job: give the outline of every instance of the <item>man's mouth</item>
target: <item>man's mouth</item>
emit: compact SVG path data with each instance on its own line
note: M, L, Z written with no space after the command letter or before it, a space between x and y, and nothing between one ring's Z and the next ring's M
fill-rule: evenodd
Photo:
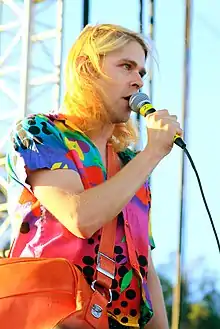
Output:
M127 102L127 108L130 112L131 110L131 109L129 105L129 101L131 96L132 95L125 97L122 98Z
M123 98L129 102L131 95L130 96L124 97Z

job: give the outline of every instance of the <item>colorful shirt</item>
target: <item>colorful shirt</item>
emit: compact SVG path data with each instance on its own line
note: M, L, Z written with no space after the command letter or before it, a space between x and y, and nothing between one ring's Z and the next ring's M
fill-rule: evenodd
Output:
M10 257L62 257L67 259L80 269L90 284L94 279L97 255L101 234L100 230L88 239L81 239L75 236L42 205L34 195L26 180L28 172L43 168L47 168L51 170L64 169L74 170L79 174L85 188L98 185L106 180L106 170L103 164L99 151L89 138L81 132L66 118L62 114L54 115L39 115L30 116L19 122L12 135L13 139L12 148L9 152L8 163L9 182L12 190L10 194L14 198L11 204L15 208L11 210L12 226L14 230L14 239L11 250ZM147 285L148 261L148 246L154 247L153 239L150 234L149 223L150 193L147 181L122 211L118 217L116 240L114 248L116 264L115 278L112 283L112 303L108 305L108 314L123 325L137 327L142 326L148 322L153 313ZM124 165L136 155L129 148L118 154ZM136 263L132 260L131 251L136 253Z

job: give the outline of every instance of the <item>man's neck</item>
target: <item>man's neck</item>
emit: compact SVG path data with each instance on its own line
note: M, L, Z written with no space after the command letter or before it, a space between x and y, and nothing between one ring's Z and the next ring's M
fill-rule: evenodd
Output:
M101 131L96 131L92 132L89 136L93 142L99 149L103 153L106 148L106 146L108 141L111 137L114 129L114 125L110 124L112 125L107 125L100 130Z

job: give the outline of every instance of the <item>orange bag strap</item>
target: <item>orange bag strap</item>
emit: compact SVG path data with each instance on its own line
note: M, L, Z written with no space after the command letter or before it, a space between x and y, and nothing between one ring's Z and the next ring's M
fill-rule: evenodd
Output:
M95 283L96 283L100 286L105 288L109 290L109 293L115 274L115 260L113 259L114 255L115 240L116 236L117 221L117 217L116 217L102 228L102 232L101 237L100 244L97 256L96 279ZM119 159L117 155L113 149L112 144L107 144L107 178L114 176L120 169L120 163Z

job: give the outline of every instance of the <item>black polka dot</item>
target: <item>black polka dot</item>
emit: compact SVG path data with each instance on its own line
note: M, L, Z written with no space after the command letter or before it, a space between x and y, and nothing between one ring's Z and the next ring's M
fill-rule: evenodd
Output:
M142 255L141 254L138 258L139 265L142 266L146 266L147 264L147 258L144 256Z
M136 296L136 292L134 290L130 289L128 289L125 294L127 298L127 299L131 300L135 298Z
M118 285L118 283L116 279L113 279L112 282L111 289L117 289Z
M128 306L128 302L126 301L122 301L121 304L122 307L127 307Z
M89 238L88 240L88 244L94 244L94 239L93 238Z
M99 245L98 243L95 247L95 253L97 254L99 249Z
M123 249L119 246L115 246L114 251L116 254L122 254L123 253Z
M145 277L145 269L142 267L140 267L140 270L142 277Z
M122 265L124 266L120 266L118 270L118 274L121 278L122 277L128 272L128 268L127 270L126 266Z
M112 300L115 301L119 299L119 293L117 291L113 290L112 293Z
M131 309L130 311L130 315L133 317L135 317L137 315L137 311L135 309Z
M92 257L88 256L84 256L83 259L82 258L84 264L89 265L94 265L94 259Z
M94 274L94 269L90 266L86 266L83 268L83 272L85 276L93 276Z
M37 126L33 125L34 126L30 126L28 130L31 134L36 135L38 135L40 132L40 130Z
M47 135L53 134L48 130L47 126L48 127L46 122L41 122L42 127L43 125L42 129L43 133Z
M23 222L21 225L20 229L20 233L27 234L30 230L30 226L28 222Z
M121 317L121 322L124 323L128 323L128 318L127 317L123 317L122 319Z
M43 143L43 139L40 137L36 137L35 140L36 144L42 144Z
M100 242L101 236L101 235L98 235L98 239Z
M116 258L116 262L119 263L124 259L127 258L123 255L117 255ZM124 263L125 263L125 262L124 261Z
M86 277L86 281L87 281L89 285L91 285L93 281L93 278L91 277Z
M120 315L121 312L119 308L115 308L114 311L113 311L115 315Z

